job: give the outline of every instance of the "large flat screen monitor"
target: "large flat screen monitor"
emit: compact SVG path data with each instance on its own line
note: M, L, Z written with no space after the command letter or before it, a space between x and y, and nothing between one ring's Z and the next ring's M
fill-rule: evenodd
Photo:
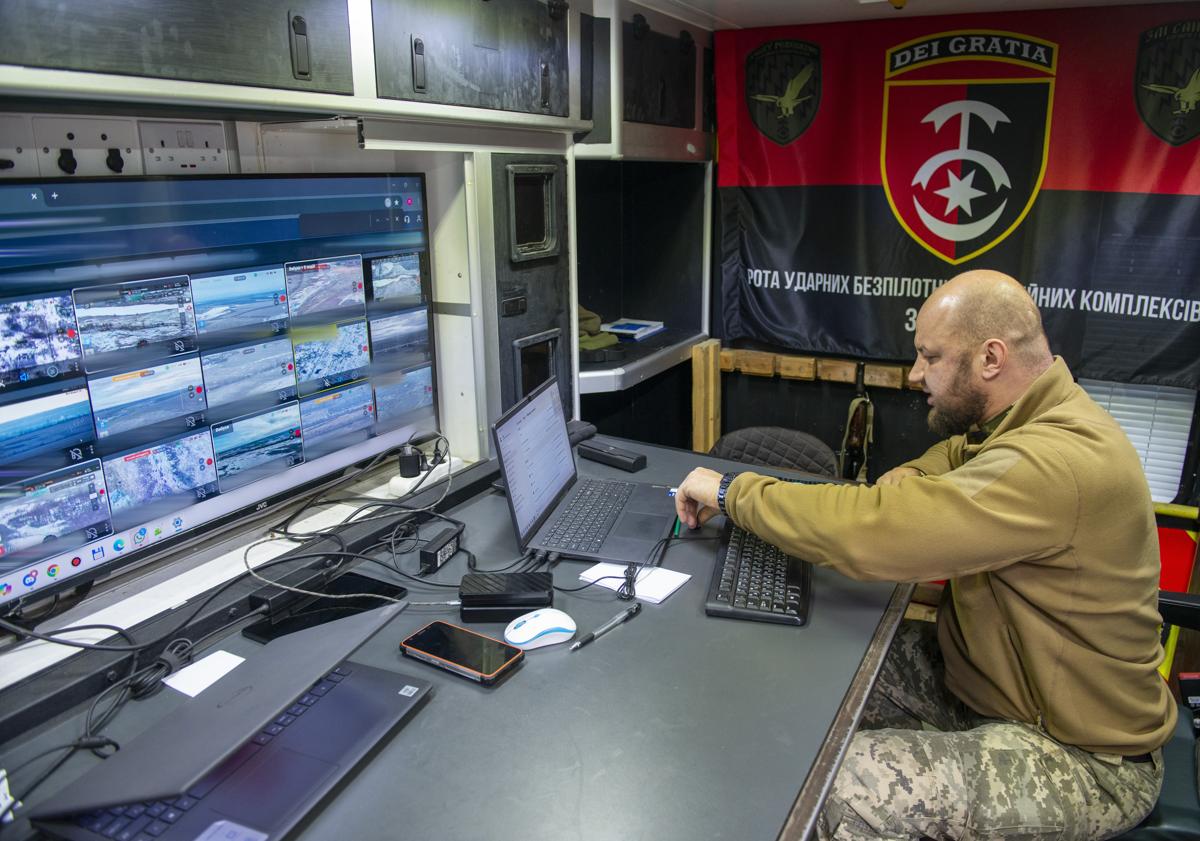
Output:
M389 175L138 178L0 183L0 612L107 573L249 510L261 509L333 473L437 428L424 179L420 174Z

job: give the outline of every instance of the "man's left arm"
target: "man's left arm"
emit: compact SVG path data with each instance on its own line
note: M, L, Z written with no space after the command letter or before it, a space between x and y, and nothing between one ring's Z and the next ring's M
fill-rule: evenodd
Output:
M1077 493L1071 472L1057 452L1034 457L1019 447L994 447L961 467L940 476L913 477L895 485L877 486L796 484L750 473L739 475L726 489L725 507L733 521L796 556L835 568L853 578L868 580L915 581L954 577L1004 567L1014 562L1042 557L1069 544L1076 519Z

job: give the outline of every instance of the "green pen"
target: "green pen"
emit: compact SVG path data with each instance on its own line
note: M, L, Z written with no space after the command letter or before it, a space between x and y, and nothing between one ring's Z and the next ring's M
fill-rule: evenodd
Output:
M678 517L676 517L674 526L673 531L673 537L679 537L682 523Z

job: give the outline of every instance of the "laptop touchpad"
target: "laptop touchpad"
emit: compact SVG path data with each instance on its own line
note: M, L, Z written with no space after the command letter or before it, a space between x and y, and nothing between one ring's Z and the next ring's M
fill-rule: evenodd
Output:
M631 512L627 512L622 515L612 533L613 537L631 538L655 541L659 539L669 525L670 519L663 516Z
M252 825L274 828L290 811L307 809L313 802L315 793L329 776L336 771L338 766L288 749L278 751L264 752L258 756L269 756L271 761L249 762L221 785L220 802L213 804L213 811Z

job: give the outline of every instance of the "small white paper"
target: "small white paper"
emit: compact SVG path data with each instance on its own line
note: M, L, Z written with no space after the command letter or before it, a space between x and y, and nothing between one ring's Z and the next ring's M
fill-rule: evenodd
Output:
M636 598L654 604L660 603L691 578L689 574L658 567L641 567L635 580ZM580 573L580 579L588 583L595 582L600 586L616 591L623 586L626 564L600 563Z
M243 662L244 658L225 651L219 650L165 678L164 683L190 697L194 697Z

